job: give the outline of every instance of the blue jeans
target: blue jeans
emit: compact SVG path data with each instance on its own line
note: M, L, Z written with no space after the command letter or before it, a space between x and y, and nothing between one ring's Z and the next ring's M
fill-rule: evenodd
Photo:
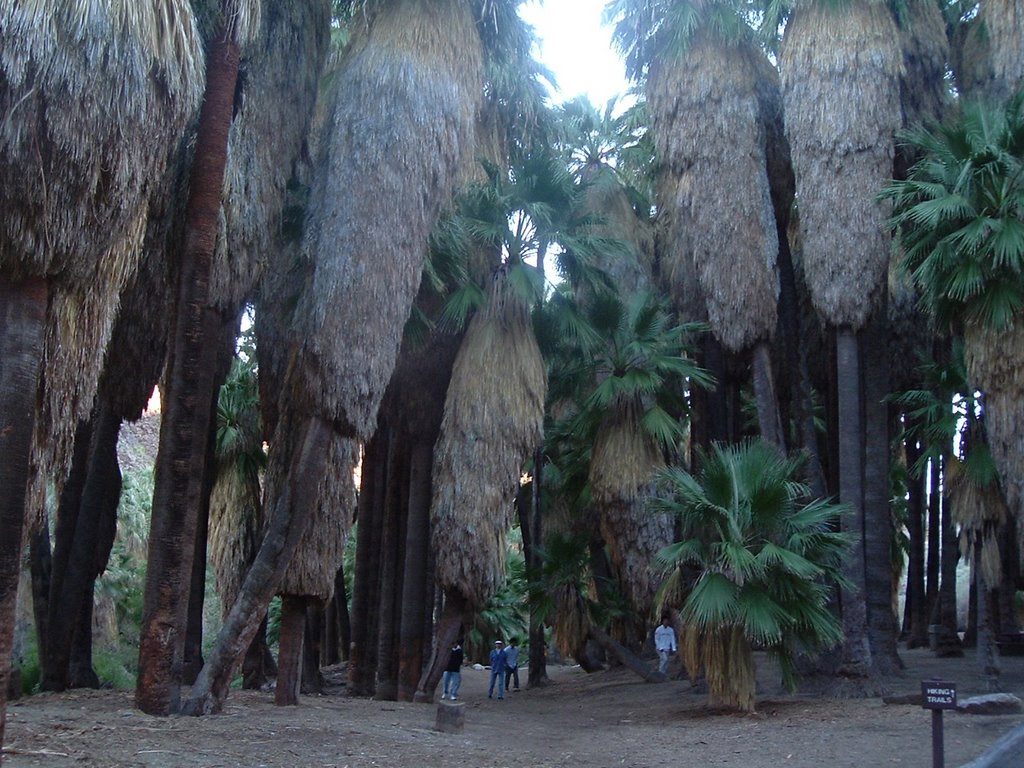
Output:
M498 693L498 698L501 699L504 695L505 684L504 677L505 670L491 667L490 680L488 692L488 697L492 696L495 685L497 681Z
M461 672L444 671L443 676L443 696L449 696L453 699L457 698L461 683Z

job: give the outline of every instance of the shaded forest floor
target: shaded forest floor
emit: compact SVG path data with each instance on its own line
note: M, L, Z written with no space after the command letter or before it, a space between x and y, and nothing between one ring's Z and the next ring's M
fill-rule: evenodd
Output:
M461 698L465 704L465 732L457 736L433 731L436 706L377 701L347 697L343 686L334 686L327 695L303 697L299 707L275 708L270 693L232 691L224 715L201 718L152 718L133 709L131 692L89 691L38 695L9 704L3 763L7 768L80 766L172 768L308 768L390 766L469 768L568 766L645 768L659 765L734 766L746 768L899 766L910 768L931 766L930 713L916 704L885 704L878 698L839 700L781 691L768 664L760 663L760 691L757 715L715 714L706 708L706 697L684 680L648 685L623 668L586 676L576 667L551 667L551 685L507 694L504 701L486 699L487 671L465 668ZM936 659L927 650L904 651L905 674L890 681L893 694L920 693L920 680L938 677L956 682L961 697L986 691L971 651L963 659ZM958 766L975 758L1000 737L1024 721L1023 715L978 716L949 713L945 715L946 766ZM1002 659L1002 689L1024 698L1024 658Z

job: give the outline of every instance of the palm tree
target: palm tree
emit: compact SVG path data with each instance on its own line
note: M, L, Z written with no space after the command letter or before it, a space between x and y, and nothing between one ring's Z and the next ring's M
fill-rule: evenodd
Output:
M846 505L842 521L843 530L855 534L845 572L849 588L842 593L844 629L843 669L849 676L867 676L881 659L895 663L894 647L873 655L868 636L869 621L885 623L886 613L868 616L868 574L877 572L871 562L888 570L891 521L887 493L879 494L871 479L887 478L887 446L879 453L877 439L868 454L866 425L884 426L884 414L875 406L887 392L878 390L886 376L864 368L863 359L878 359L878 355L861 354L858 333L874 317L878 324L885 293L890 249L884 224L885 208L876 199L876 192L892 174L894 133L900 127L899 80L902 59L898 30L886 5L864 0L837 3L822 2L797 5L787 23L780 57L786 125L794 166L805 275L815 309L836 332L840 498ZM872 465L865 484L865 455L881 459L885 467ZM864 339L867 344L885 336L876 325ZM872 643L887 633L872 631Z
M665 469L660 476L665 493L650 504L654 512L678 514L682 524L682 539L659 553L659 562L668 567L695 566L701 573L680 610L685 627L680 648L691 677L703 673L709 682L709 704L753 712L755 703L754 646L763 647L779 662L785 683L793 688L796 655L829 648L842 640L841 626L827 606L834 582L842 583L842 563L849 540L834 529L842 508L826 500L809 500L809 488L796 481L800 460L784 458L766 443L754 441L732 446L717 445L699 461L700 473L695 476L677 468Z
M382 0L364 7L333 87L332 112L326 122L320 155L321 176L312 190L303 249L312 272L296 314L296 339L283 389L281 424L293 419L292 454L271 448L270 473L281 473L280 494L267 502L272 505L268 534L186 707L194 713L217 711L224 703L235 662L256 630L256 622L274 594L313 506L333 431L345 438L367 440L375 429L379 405L397 357L401 333L420 279L428 236L452 190L462 162L472 150L473 127L483 83L480 37L471 6L464 0Z
M184 245L178 272L176 317L172 324L163 418L156 468L142 626L140 634L136 706L150 714L167 715L178 711L190 593L183 586L192 576L208 443L216 384L216 351L223 348L213 341L228 323L211 305L210 278L218 232L229 135L241 53L240 48L258 17L258 8L248 0L224 0L218 9L217 26L208 60L206 91L199 117L184 220Z
M620 587L642 625L652 610L658 577L651 565L654 555L671 540L674 522L667 516L652 516L643 509L652 494L656 472L665 466L666 458L681 451L684 435L682 418L686 407L679 399L687 386L708 386L711 380L685 355L684 336L693 329L673 324L671 315L649 295L639 295L627 307L610 297L596 303L587 314L601 341L584 350L592 389L580 404L574 423L575 438L592 444L588 475L591 496Z
M672 194L658 203L661 208L670 208L675 232L685 236L666 251L675 295L687 290L678 283L696 275L711 331L729 352L751 352L760 429L764 437L784 450L784 444L769 346L777 324L779 235L774 205L788 211L791 199L775 201L768 173L770 137L781 134L773 130L780 99L777 73L756 45L753 32L730 3L663 3L646 1L613 3L611 10L618 15L617 36L634 79L646 75L647 103L656 150Z
M59 3L7 4L0 12L0 26L5 30L0 47L0 107L6 116L0 136L0 168L5 178L21 181L3 186L0 201L5 212L0 230L3 336L0 342L0 429L6 461L0 481L0 540L0 658L9 658L16 583L26 509L39 508L48 469L62 484L70 461L72 433L89 412L119 294L135 268L145 221L149 186L161 177L168 153L199 103L203 52L189 3L179 0L163 3L98 0L71 6ZM9 666L0 663L0 738L2 742ZM45 392L37 407L35 392Z

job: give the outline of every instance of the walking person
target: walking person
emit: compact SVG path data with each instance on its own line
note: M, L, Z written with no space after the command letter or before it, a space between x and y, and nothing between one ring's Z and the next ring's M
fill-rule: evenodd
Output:
M655 647L659 656L659 670L662 674L666 674L671 655L677 651L676 635L674 629L671 625L669 614L663 614L661 625L656 628L654 635Z
M503 641L497 639L494 644L494 648L490 654L490 679L488 691L488 698L492 698L495 685L497 682L498 694L497 698L500 700L504 698L506 662L506 654Z
M518 660L519 650L517 637L511 637L508 646L505 651L506 655L506 669L504 681L505 689L518 691L520 687L518 672ZM514 688L510 689L509 684L514 679Z
M461 667L463 663L464 653L459 640L455 640L451 648L443 676L443 689L442 700L448 699L453 700L457 700L459 691L461 684Z

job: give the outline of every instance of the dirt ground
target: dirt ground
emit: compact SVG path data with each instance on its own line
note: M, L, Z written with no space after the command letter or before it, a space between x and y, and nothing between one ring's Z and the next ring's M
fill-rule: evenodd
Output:
M646 768L661 765L828 768L899 765L904 768L931 767L931 714L917 704L886 704L880 699L828 699L804 693L786 694L776 685L771 667L759 661L758 713L753 715L717 714L706 709L706 696L683 679L648 685L623 668L587 676L576 667L550 667L551 685L509 693L503 701L486 699L487 670L464 669L461 698L465 706L465 731L457 736L434 731L436 706L350 698L339 685L327 695L303 698L299 707L276 708L269 693L232 691L224 714L202 718L153 718L133 709L131 692L87 691L33 696L10 704L2 763L6 768L83 766L169 768L366 768L373 766L496 768L583 766L590 768ZM959 766L975 758L1005 733L1024 722L1024 715L983 716L948 713L944 714L946 766ZM919 693L921 680L937 677L957 683L960 698L986 690L971 651L964 659L936 659L927 650L904 651L905 674L890 681L893 694ZM1002 688L1024 699L1024 658L1002 659Z

